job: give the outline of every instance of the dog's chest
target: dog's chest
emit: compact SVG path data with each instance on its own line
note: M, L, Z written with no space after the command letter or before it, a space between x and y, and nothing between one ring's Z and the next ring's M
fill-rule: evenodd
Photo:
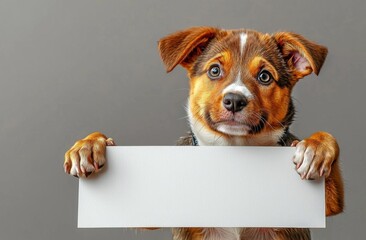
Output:
M204 228L202 232L203 232L203 239L201 240L240 240L240 228Z
M276 234L274 230L272 229L250 228L207 228L203 229L203 236L202 240L272 240L276 239Z

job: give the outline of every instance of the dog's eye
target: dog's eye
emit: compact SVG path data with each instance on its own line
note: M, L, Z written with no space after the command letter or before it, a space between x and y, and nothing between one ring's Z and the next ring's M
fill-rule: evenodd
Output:
M268 85L273 79L272 75L266 70L262 70L258 75L257 79L259 80L257 81L261 81L259 82L265 85Z
M221 76L221 69L219 65L218 64L214 64L212 65L211 65L207 73L209 78L212 80L216 80L220 78Z

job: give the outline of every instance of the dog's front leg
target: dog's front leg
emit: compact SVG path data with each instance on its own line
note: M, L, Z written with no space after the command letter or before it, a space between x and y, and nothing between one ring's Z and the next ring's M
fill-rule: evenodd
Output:
M296 165L296 171L298 172L302 179L318 179L323 176L325 176L326 198L326 215L329 216L337 214L343 211L344 203L344 193L343 184L339 164L339 147L335 138L327 132L318 132L301 141L294 141L292 146L296 146L296 151L293 160Z

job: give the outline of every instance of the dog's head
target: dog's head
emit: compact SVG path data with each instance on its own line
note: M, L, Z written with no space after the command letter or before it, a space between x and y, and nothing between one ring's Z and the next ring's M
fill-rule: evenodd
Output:
M190 90L188 110L191 126L196 135L202 133L213 142L215 138L247 138L256 135L269 135L275 132L282 133L291 123L294 113L291 97L292 88L298 80L313 72L318 75L327 54L327 49L295 33L289 32L279 32L271 35L249 30L225 30L209 27L194 27L165 36L159 42L160 54L168 72L172 71L179 63L187 70L190 81Z

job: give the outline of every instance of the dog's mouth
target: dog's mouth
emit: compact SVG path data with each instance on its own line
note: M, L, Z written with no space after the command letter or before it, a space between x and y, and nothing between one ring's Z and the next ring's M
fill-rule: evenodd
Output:
M229 135L236 136L243 136L256 134L261 132L265 126L265 125L267 121L267 114L265 113L261 113L263 114L258 115L256 123L253 123L253 121L244 121L236 119L235 115L234 115L229 119L224 119L216 121L213 121L209 114L206 115L207 122L208 122L211 127L212 128L216 131Z

